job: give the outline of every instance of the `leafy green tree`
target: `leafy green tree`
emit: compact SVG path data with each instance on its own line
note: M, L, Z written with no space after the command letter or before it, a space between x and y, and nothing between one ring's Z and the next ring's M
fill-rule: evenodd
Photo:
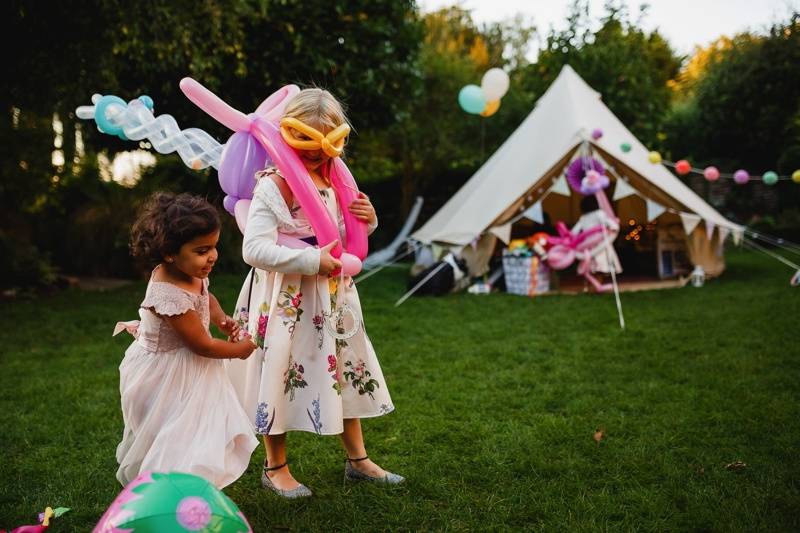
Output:
M501 109L493 116L486 118L465 113L458 104L457 97L461 88L468 84L480 84L483 73L490 67L509 67L524 63L524 51L535 30L521 19L478 27L472 20L469 12L460 7L450 7L427 14L423 19L426 30L419 61L423 87L412 101L411 112L385 134L385 159L394 163L386 169L388 175L400 175L401 215L407 212L415 196L421 194L426 198L423 219L444 203L469 177L493 150L503 142L529 111L518 106L519 99L514 96L517 90L515 84L504 98Z
M170 113L183 126L200 126L223 142L231 134L188 101L177 88L179 79L191 75L245 112L253 109L271 92L287 82L317 83L328 87L350 105L358 134L385 127L407 111L407 95L416 93L419 80L416 59L421 35L414 2L385 0L312 3L289 0L213 0L206 2L153 0L134 4L117 0L69 1L54 4L11 0L6 20L15 42L26 43L10 60L10 71L21 73L0 92L6 119L0 127L3 209L0 219L0 246L12 252L3 258L4 282L15 283L11 258L14 250L28 250L25 257L53 258L59 265L72 272L88 272L89 266L66 260L61 252L85 237L92 224L118 229L119 235L106 241L122 251L132 210L110 209L125 197L132 206L157 186L202 192L213 199L221 197L214 172L196 173L175 164L175 156L159 157L159 163L133 190L100 182L93 160L96 151L105 150L110 155L136 146L96 132L90 124L79 124L72 112L77 105L87 104L92 93L99 91L131 98L146 92L154 98L157 112ZM107 273L119 272L119 267L98 262ZM349 150L356 156L360 138L356 135ZM76 130L80 131L85 155L76 141ZM53 132L55 115L63 132Z
M795 12L787 21L775 24L766 35L741 34L728 41L728 45L714 51L715 57L697 77L690 90L679 94L680 100L669 117L667 145L674 157L689 157L696 166L715 165L727 172L740 168L748 169L751 174L762 174L770 169L786 176L800 167L800 36L800 16ZM744 219L754 214L796 207L800 204L800 192L793 182L781 182L773 188L754 182L745 187L732 187L727 183L714 184L714 189L727 188L725 208ZM704 49L697 54L707 54Z
M528 66L524 79L525 87L534 99L539 97L554 80L564 65L569 64L589 85L602 94L603 101L620 120L645 144L657 148L663 139L662 126L672 100L672 93L668 84L678 73L681 61L664 38L656 31L648 33L640 28L641 21L632 21L627 11L621 4L610 2L606 4L606 12L600 20L600 29L592 31L587 1L577 0L573 4L566 29L550 32L536 63ZM646 7L641 16L646 16Z

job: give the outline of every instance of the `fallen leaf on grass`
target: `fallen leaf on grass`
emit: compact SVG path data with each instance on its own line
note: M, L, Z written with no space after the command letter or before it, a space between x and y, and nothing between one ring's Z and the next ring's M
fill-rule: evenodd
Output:
M735 471L743 470L747 468L747 464L741 461L735 461L735 462L727 464L724 469Z
M597 444L598 446L605 436L605 432L604 428L601 427L596 430L593 436L593 438Z

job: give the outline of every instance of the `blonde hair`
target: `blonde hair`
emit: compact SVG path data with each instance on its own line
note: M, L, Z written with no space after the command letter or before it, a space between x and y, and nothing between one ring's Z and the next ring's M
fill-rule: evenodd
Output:
M318 129L333 129L345 123L351 126L341 103L329 91L318 88L308 88L300 91L286 106L283 117L296 119Z

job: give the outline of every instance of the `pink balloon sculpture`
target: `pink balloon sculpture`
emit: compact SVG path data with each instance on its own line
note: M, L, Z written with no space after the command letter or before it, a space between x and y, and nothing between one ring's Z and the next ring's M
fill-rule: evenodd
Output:
M604 241L603 226L597 225L575 234L571 232L563 222L559 221L555 226L559 236L548 236L548 241L551 246L548 251L547 261L552 269L561 270L568 268L576 259L580 261L578 268L578 274L586 278L590 282L597 292L606 292L612 289L612 284L601 284L592 273L591 269L593 256L592 251ZM611 219L616 221L616 217L607 198L601 189L595 195L602 211Z
M187 77L180 81L180 88L188 98L216 120L235 132L226 146L220 165L220 183L226 193L225 207L234 214L240 229L244 230L255 181L253 177L256 171L264 167L268 158L278 167L309 221L319 244L323 245L339 239L338 226L328 213L308 172L293 149L287 145L280 135L278 123L289 100L300 91L295 85L288 85L275 92L260 105L253 114L247 115L233 108L195 80ZM329 176L344 218L346 235L344 243L339 243L330 253L342 260L344 273L348 275L358 274L368 249L366 224L355 217L347 208L359 195L354 178L343 161L337 157L329 164ZM279 239L279 245L291 242L297 246L310 246L297 238L296 242Z
M586 252L591 250L603 241L602 226L596 226L573 235L564 223L560 221L555 225L559 236L548 236L548 242L551 246L548 252L548 262L551 267L557 270L562 270L568 267L577 259L583 260Z

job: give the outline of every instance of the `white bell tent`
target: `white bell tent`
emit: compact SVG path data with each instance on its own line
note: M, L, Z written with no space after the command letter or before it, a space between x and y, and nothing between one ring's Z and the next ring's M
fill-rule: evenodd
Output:
M635 229L643 225L658 236L657 258L661 277L678 274L662 264L671 252L679 249L693 266L701 265L707 275L716 276L724 270L723 244L728 235L740 240L744 228L726 219L661 164L652 164L648 158L649 151L602 102L600 94L592 89L568 64L536 104L535 108L494 154L432 218L412 235L411 239L423 244L450 248L460 253L466 260L473 275L484 274L498 238L508 243L512 224L523 217L542 222L545 211L554 223L561 220L571 226L579 217L581 195L569 189L564 172L572 160L587 151L602 162L612 183L606 192L622 225L621 238L638 235ZM602 131L600 139L593 139L591 135L596 128ZM630 146L629 152L622 151L623 142Z

